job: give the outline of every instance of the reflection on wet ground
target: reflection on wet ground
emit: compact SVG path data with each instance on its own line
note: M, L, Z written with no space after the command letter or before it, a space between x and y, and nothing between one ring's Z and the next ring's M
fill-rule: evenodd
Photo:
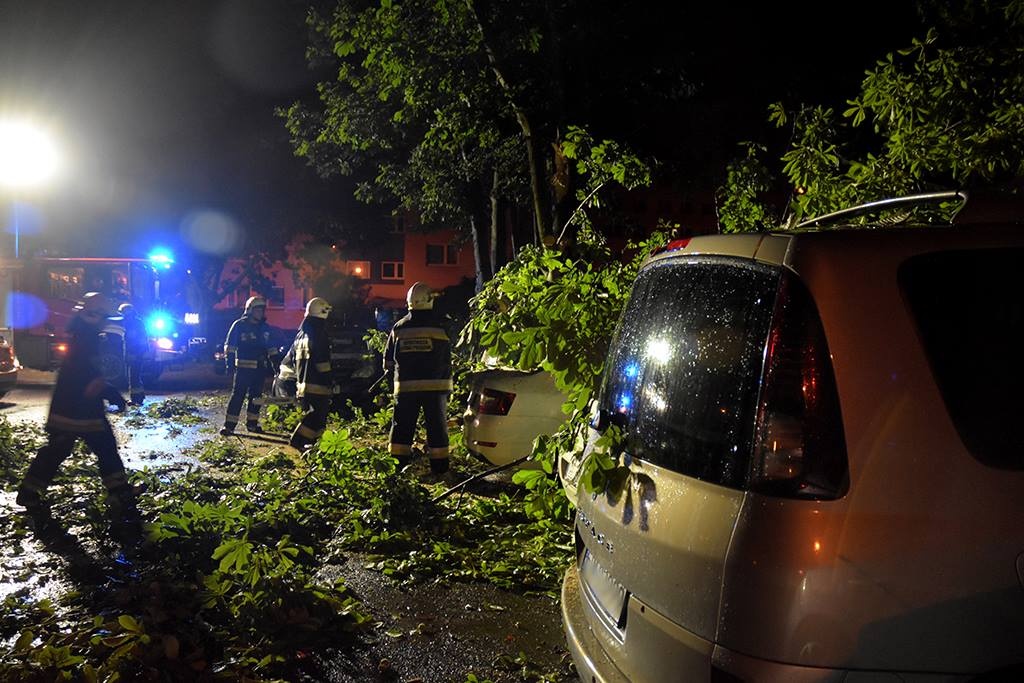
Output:
M317 655L315 679L353 683L360 681L464 681L471 670L494 681L524 680L521 671L527 664L541 672L559 672L559 680L568 680L568 660L562 635L557 601L549 597L519 595L488 584L423 584L411 589L401 587L377 571L367 570L365 556L351 555L322 571L326 584L341 576L378 623L360 646ZM0 492L0 572L0 601L10 598L26 603L48 598L54 600L75 592L79 585L92 585L91 590L107 590L131 579L131 565L123 561L118 545L109 537L102 546L88 547L79 540L93 536L84 529L67 528L68 536L41 540L15 503L13 490ZM111 415L123 461L130 470L152 469L169 478L202 465L193 453L204 440L217 439L228 392L209 389L151 394L142 409L132 408L124 415ZM12 423L44 423L52 386L19 387L0 409ZM189 422L151 417L147 409L169 398L183 398L187 395L197 402L196 419ZM249 448L269 450L282 447L285 435L250 435L242 431L235 436ZM61 520L75 517L57 505L53 514ZM0 650L13 644L0 640Z

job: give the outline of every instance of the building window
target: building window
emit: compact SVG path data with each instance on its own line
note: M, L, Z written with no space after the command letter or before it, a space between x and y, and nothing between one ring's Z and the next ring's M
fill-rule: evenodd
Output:
M427 265L457 265L458 261L458 249L452 245L430 245L428 244L426 248L426 261Z
M404 280L404 262L381 262L381 280Z
M406 218L404 214L393 215L391 230L392 233L404 233L406 230Z
M347 261L347 274L358 279L369 279L371 275L370 262L368 261Z
M285 291L284 287L272 286L266 296L268 308L281 309L285 308Z

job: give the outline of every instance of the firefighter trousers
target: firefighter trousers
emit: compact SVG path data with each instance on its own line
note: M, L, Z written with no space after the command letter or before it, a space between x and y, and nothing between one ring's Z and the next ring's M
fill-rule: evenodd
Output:
M233 430L239 421L242 405L247 400L245 420L248 429L258 427L260 405L256 402L262 395L266 372L261 368L237 368L234 375L231 395L228 403L224 425L229 430Z
M143 356L129 355L126 358L126 375L129 389L130 399L133 403L141 404L145 397L145 390L142 377Z
M93 453L97 456L101 478L106 489L113 493L122 493L128 491L128 482L123 463L119 455L115 436L108 423L103 431L73 433L56 430L48 430L48 442L39 451L29 467L21 486L21 490L27 490L41 495L51 483L61 465L71 454L78 439L82 439Z
M449 467L448 451L449 443L446 414L448 399L448 392L425 391L421 392L404 392L397 394L390 436L389 452L401 462L408 460L411 455L415 430L421 407L424 414L431 470L436 473L446 472Z
M331 396L311 395L301 397L301 403L304 413L302 419L292 434L289 443L294 447L303 451L307 446L317 441L323 433L326 426L331 400Z

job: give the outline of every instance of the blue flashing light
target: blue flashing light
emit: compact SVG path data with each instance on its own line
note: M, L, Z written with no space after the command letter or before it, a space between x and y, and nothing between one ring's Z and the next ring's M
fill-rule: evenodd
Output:
M158 337L166 336L173 329L173 320L168 314L161 312L157 312L150 316L146 322L147 331L151 336Z
M640 367L636 361L631 361L623 368L623 373L627 378L634 379L638 376Z
M158 248L149 253L148 260L156 267L162 267L165 269L169 269L174 262L173 255L168 249Z
M628 410L631 406L632 402L632 398L631 394L626 393L619 395L618 405L619 411Z

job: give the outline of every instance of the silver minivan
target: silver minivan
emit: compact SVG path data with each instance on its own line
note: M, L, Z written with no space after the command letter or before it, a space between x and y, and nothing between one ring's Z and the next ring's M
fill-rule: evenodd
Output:
M623 681L954 681L1024 676L1024 432L1015 421L1024 418L1024 232L1023 211L1010 218L969 223L966 209L956 224L841 228L705 237L676 241L644 263L610 348L590 441L611 423L624 432L619 461L628 471L621 485L594 495L577 485L579 468L564 460L560 473L577 503L576 562L563 579L562 614L569 647L584 683ZM876 205L827 217L842 224Z

